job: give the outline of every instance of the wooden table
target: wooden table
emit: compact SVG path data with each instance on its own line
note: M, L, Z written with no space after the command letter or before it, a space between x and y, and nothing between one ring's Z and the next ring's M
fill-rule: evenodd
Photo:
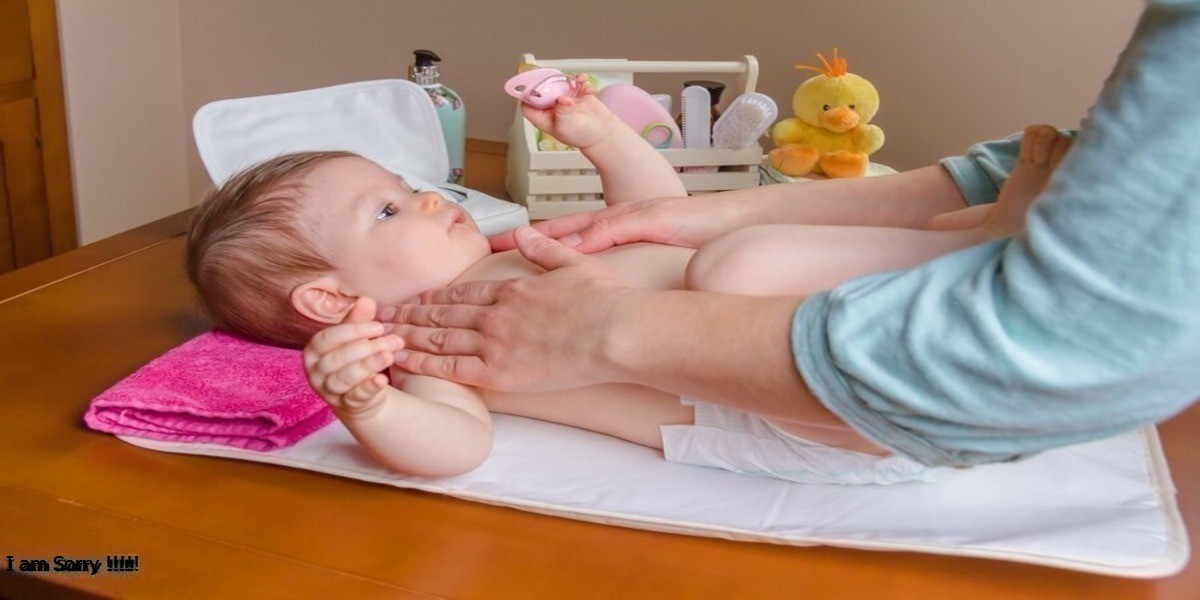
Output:
M0 277L0 458L0 597L99 595L166 597L338 597L571 598L604 597L728 598L732 597L1049 599L1200 598L1200 570L1195 560L1183 574L1160 580L1130 580L1006 562L908 553L775 546L654 533L578 522L301 471L247 462L152 452L85 429L79 419L90 399L149 360L209 327L198 315L181 265L186 214L180 214ZM1194 407L1160 428L1192 540L1200 539L1200 408ZM34 577L3 572L7 555L23 558L138 556L137 573L89 576L44 573ZM473 187L503 196L503 145L473 144L468 171Z

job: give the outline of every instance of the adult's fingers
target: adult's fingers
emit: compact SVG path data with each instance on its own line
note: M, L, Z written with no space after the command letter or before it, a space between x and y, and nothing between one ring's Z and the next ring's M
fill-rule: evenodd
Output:
M981 204L950 212L937 215L928 222L926 229L945 231L967 229L977 227L986 222L991 211L995 208L994 204Z
M393 331L404 339L405 349L425 351L441 355L477 355L481 353L484 345L483 337L477 330L439 327L429 327L410 325L396 324Z
M533 224L532 227L549 237L557 239L570 234L577 232L591 224L597 217L597 212L586 211L560 216ZM516 249L515 233L518 229L514 229L489 237L492 247L496 251L503 251Z
M424 305L438 305L445 304L460 305L465 308L472 306L487 306L495 303L501 288L505 285L505 281L475 281L427 291L411 301ZM400 310L389 320L397 320L400 315ZM415 306L414 304L405 304L405 308Z
M471 310L470 306L487 306L495 303L499 290L506 283L502 281L475 281L427 291L399 306L384 306L377 311L376 318L382 323L408 323L422 325L441 323L472 323L476 321L475 311Z
M550 238L532 228L524 227L517 230L515 236L519 251L529 261L549 271L571 266L583 264L594 259L585 256L565 246L558 241Z
M398 306L388 326L389 330L400 335L400 327L407 325L414 325L420 327L473 329L482 321L482 308L469 305L440 304L426 305L409 304Z
M601 251L612 247L635 242L654 242L667 243L667 240L659 239L658 231L649 228L647 220L637 215L622 213L595 219L594 221L577 232L560 238L562 243L580 253L589 254Z
M463 384L484 387L495 387L485 376L487 368L481 357L475 356L440 356L418 351L405 351L398 356L395 364L403 370L411 373L436 377L453 381Z

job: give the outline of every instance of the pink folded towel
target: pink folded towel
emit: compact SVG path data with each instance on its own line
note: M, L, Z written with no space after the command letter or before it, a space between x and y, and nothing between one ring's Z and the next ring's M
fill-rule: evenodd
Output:
M109 433L172 441L213 443L264 451L290 446L331 422L334 418L327 405L307 384L300 351L257 344L219 331L212 331L200 335L150 362L94 399L84 415L84 422L93 429Z

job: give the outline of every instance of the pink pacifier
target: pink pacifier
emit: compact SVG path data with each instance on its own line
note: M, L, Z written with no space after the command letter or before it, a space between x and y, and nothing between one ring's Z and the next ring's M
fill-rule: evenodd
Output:
M556 68L542 68L521 73L509 79L504 86L505 92L526 104L539 109L547 109L553 107L560 96L567 95L573 97L579 93L580 85L574 77L566 75Z

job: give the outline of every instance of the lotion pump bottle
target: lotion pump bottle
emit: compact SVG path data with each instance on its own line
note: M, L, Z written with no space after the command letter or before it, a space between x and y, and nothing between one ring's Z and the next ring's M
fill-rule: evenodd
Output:
M414 51L414 64L409 67L409 79L425 89L434 105L441 127L449 158L450 170L447 177L448 182L462 185L465 165L465 131L466 109L461 97L454 91L440 83L438 68L434 63L441 60L437 54L429 50L419 49Z

